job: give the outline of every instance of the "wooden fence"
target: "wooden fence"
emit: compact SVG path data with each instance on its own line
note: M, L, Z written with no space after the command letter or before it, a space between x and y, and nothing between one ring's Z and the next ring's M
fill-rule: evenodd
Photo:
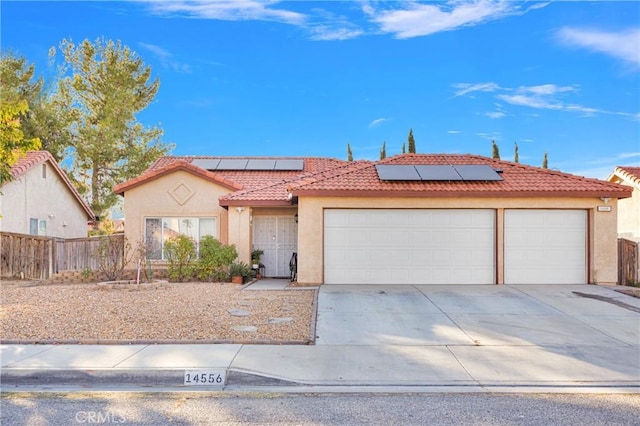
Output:
M637 283L640 281L639 273L639 244L633 241L624 239L618 239L618 285L625 285Z
M5 277L17 278L44 279L49 278L54 272L54 242L51 238L3 232L0 235L0 276Z
M100 268L98 252L101 244L115 244L120 247L120 259L122 258L124 246L124 235L120 234L106 236L72 239L67 239L63 240L59 239L55 241L55 268L56 272L64 270L79 271L87 270L96 271Z
M122 259L124 248L124 235L118 234L107 236L71 239L57 239L53 238L2 232L0 236L0 276L6 278L46 279L63 270L82 271L87 270L96 271L100 269L99 258L99 249L102 243L116 248L117 255Z

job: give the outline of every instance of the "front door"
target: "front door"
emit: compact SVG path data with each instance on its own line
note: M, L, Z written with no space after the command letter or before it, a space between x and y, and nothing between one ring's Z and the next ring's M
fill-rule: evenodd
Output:
M287 277L290 275L289 264L292 254L296 251L297 239L297 224L292 216L283 216L279 217L265 216L255 216L253 222L253 249L260 249L264 251L261 261L265 266L264 275L267 277Z

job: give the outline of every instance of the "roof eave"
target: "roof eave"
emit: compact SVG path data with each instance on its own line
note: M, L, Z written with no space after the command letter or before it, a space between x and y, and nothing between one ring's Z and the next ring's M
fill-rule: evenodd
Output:
M223 199L218 202L221 207L243 206L246 207L292 207L293 205L291 201L285 200L245 200L237 199L225 200Z
M306 189L294 190L290 192L296 197L302 197L306 196L315 197L368 197L409 198L423 198L427 197L436 198L476 197L481 198L517 198L540 197L550 197L557 198L561 197L578 198L626 198L631 197L632 190L626 191L514 191L441 191L379 190L328 190Z

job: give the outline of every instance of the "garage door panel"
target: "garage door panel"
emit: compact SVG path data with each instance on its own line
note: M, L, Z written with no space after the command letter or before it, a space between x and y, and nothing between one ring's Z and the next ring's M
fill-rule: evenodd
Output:
M397 210L390 209L370 210L353 210L331 209L325 211L325 283L346 284L350 283L373 284L444 284L448 283L465 284L494 284L495 230L495 210L421 210L417 209ZM358 253L351 257L350 252ZM334 253L339 253L340 259Z
M578 284L586 282L586 211L582 210L505 210L505 284Z

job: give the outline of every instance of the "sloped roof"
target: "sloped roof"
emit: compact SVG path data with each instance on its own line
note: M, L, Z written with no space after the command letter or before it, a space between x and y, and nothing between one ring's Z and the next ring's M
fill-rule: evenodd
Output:
M253 194L252 197L265 201L276 201L287 200L286 185L278 191L278 184L292 181L303 175L338 166L346 162L329 158L307 157L223 157L227 159L281 159L299 159L304 161L303 171L287 170L223 170L209 171L191 164L196 159L207 160L222 157L204 156L166 156L159 159L150 166L144 173L137 177L114 187L114 192L121 195L127 191L137 186L180 169L193 173L203 178L222 185L233 191L241 191L231 194ZM261 195L254 194L257 189L264 189Z
M482 197L530 197L534 196L555 197L608 197L623 198L631 196L630 188L600 180L582 177L556 171L470 154L403 154L375 162L353 162L352 166L317 174L293 183L288 187L293 196L311 196L315 195L336 196L369 196L402 197L412 196L449 197L469 196ZM375 166L377 164L442 165L489 165L495 170L502 170L502 181L383 181L379 179Z
M84 199L80 195L73 185L64 171L59 165L51 153L44 150L38 151L30 151L16 163L12 167L10 173L13 179L17 179L25 174L30 170L44 163L49 162L51 166L57 173L86 213L89 220L95 220L95 215L90 207ZM4 182L3 185L4 185L10 182Z
M291 185L321 176L340 173L343 170L352 168L354 163L350 162L339 161L339 162L323 164L323 168L319 167L311 168L317 171L299 174L295 176L281 179L270 182L268 184L226 195L220 198L220 205L224 206L243 205L249 204L254 206L263 205L283 205L281 206L291 205L289 190L288 190Z
M168 162L163 166L159 167L151 168L141 175L123 183L119 184L114 187L114 193L124 196L124 192L150 181L177 171L182 170L223 186L234 191L243 189L242 185L221 176L195 166L188 162L180 161Z
M613 182L620 181L624 180L632 184L637 188L640 189L640 167L626 166L617 166L608 178L607 181ZM623 182L616 182L621 183Z

